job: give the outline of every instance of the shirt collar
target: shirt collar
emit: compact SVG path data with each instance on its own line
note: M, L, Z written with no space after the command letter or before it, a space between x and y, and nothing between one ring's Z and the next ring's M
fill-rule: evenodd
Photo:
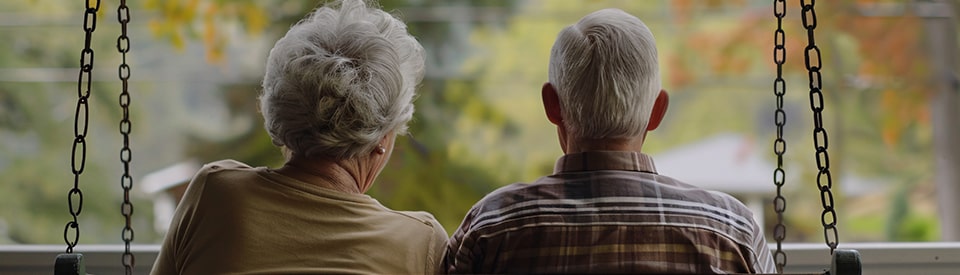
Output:
M639 152L629 151L590 151L567 154L558 159L555 166L554 173L557 174L565 172L591 171L598 170L617 170L636 171L656 174L657 172L652 157Z

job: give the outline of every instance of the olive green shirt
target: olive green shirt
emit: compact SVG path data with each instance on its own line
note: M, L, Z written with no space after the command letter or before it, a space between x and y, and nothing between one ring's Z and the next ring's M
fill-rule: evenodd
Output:
M367 195L343 193L315 186L285 176L263 167L254 168L232 160L224 160L205 165L192 180L176 212L151 274L291 274L298 273L435 274L447 237L446 232L430 213L423 212L392 211Z

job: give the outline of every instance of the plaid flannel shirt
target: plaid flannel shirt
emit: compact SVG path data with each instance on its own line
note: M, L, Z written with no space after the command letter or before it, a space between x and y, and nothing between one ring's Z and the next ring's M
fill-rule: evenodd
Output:
M530 184L513 184L494 191L474 205L449 241L440 270L447 273L642 273L646 272L723 273L735 272L776 273L774 263L763 236L749 209L736 199L724 193L704 190L657 174L651 157L638 152L610 152L569 153L558 160L553 175L543 177Z

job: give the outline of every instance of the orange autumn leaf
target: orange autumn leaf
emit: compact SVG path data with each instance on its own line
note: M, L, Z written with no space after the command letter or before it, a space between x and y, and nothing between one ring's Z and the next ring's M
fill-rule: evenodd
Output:
M880 99L880 106L883 111L880 115L881 123L881 132L883 143L888 147L892 147L899 139L901 127L901 124L896 113L898 108L897 107L898 96L896 92L892 90L885 90L881 92Z
M675 54L668 57L667 62L667 67L669 71L669 77L668 82L673 88L678 90L682 87L689 84L693 79L693 75L688 65L682 60L681 56Z
M675 22L679 25L685 25L689 21L692 14L694 2L693 0L675 0L670 2L670 6L674 14Z

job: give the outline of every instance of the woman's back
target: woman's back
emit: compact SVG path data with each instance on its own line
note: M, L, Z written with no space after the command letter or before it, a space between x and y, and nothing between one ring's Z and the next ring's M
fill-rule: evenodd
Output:
M332 191L293 179L265 168L253 168L235 161L219 161L205 166L192 181L178 209L154 270L153 274L292 273L394 273L415 274L434 273L447 237L445 231L429 213L395 211L388 209L369 196Z

